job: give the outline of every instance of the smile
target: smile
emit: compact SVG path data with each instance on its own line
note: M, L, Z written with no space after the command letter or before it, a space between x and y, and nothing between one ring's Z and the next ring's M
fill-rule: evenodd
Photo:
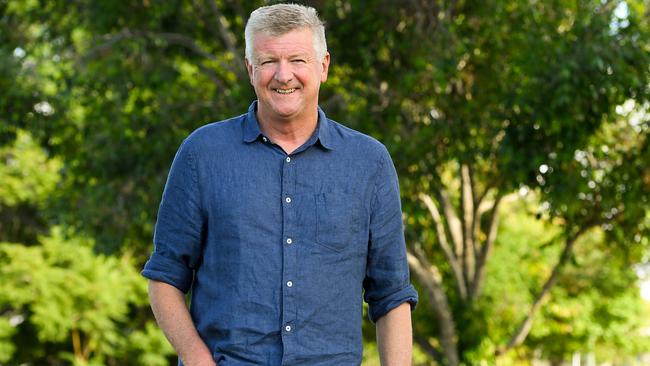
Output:
M289 89L274 89L277 93L284 94L289 94L293 93L296 89L297 88L293 88Z

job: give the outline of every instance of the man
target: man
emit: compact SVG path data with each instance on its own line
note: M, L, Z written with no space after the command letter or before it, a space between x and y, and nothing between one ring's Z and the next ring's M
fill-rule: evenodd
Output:
M319 87L327 78L329 62L323 26L313 8L283 4L259 8L252 13L246 27L246 66L258 99L244 115L197 129L182 143L172 165L159 210L154 239L155 249L142 274L150 280L150 300L156 319L185 365L358 365L361 361L362 296L368 302L370 319L376 322L379 351L383 365L411 365L411 308L417 303L417 294L409 281L396 173L386 149L378 141L329 120L318 106ZM184 294L192 289L190 310L186 307Z

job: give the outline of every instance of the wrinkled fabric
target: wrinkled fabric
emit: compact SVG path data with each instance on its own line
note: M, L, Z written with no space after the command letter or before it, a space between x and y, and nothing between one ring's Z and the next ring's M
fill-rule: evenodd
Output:
M154 236L154 250L142 273L145 277L170 284L187 293L191 290L190 312L200 335L220 366L253 365L359 365L362 357L362 298L369 304L369 316L373 322L404 302L417 304L417 293L410 283L403 232L398 182L393 164L385 147L374 139L329 120L319 107L317 129L308 141L289 155L262 134L256 118L256 101L246 114L224 121L206 125L193 132L182 144L173 161L160 205Z

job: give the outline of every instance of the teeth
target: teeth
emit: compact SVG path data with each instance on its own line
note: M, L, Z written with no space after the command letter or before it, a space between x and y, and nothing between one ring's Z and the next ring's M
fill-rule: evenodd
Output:
M275 91L281 94L289 94L295 91L296 89L294 88L290 88L292 89L275 89Z

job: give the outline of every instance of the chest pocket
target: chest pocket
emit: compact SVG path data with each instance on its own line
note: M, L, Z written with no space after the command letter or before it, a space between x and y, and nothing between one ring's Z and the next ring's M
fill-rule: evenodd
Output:
M316 242L321 245L335 251L340 252L357 244L355 239L361 230L361 215L360 199L353 195L342 193L321 193L316 195Z

